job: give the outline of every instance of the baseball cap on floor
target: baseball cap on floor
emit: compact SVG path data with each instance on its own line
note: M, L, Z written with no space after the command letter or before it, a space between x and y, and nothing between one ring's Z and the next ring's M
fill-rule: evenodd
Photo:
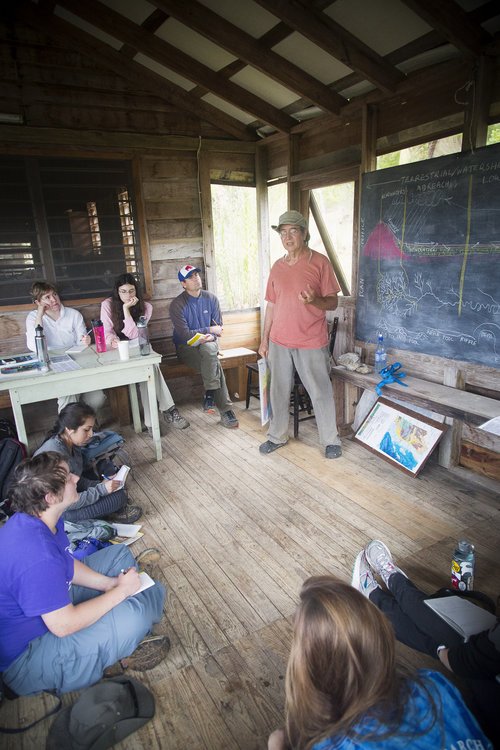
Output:
M201 273L201 269L188 264L184 266L179 270L178 275L178 279L182 282L189 278L194 272Z
M290 210L280 215L278 225L272 225L272 229L279 232L282 225L292 225L299 226L304 229L307 229L307 222L303 215L299 212L295 210Z
M107 750L149 721L155 715L155 702L152 693L139 681L129 677L119 676L114 678L103 680L83 691L79 698L73 705L61 710L51 726L47 739L46 750Z

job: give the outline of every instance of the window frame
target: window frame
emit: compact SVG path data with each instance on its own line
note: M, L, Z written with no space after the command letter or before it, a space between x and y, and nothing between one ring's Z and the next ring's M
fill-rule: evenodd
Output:
M144 296L149 300L153 295L153 279L145 214L140 157L136 154L125 151L114 153L106 153L91 151L82 152L78 149L54 149L11 147L13 148L0 148L0 156L11 156L25 159L28 177L31 181L32 171L29 165L34 165L36 159L87 159L91 161L108 161L115 160L129 163L130 183L128 187L132 189L135 214L135 230L138 237L138 248L137 259L141 265ZM45 215L38 178L29 185L37 187L37 194L33 195L33 187L31 187L33 211L39 212L35 217L35 224L39 230L42 225L42 232L48 234ZM52 282L55 278L54 266L50 249L41 238L40 245L40 253L45 270L44 277ZM26 303L8 304L0 301L0 314L11 312L28 312L33 309L33 302L27 301ZM76 307L99 304L103 298L102 294L96 296L70 299L71 307ZM56 279L53 283L58 284Z

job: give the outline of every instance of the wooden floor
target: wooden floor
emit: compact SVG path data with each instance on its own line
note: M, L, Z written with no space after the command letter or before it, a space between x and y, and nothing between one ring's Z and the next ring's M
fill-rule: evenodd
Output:
M169 591L164 629L173 641L168 660L149 673L136 674L156 695L156 718L116 747L126 750L264 749L269 732L282 723L284 675L294 609L299 589L306 576L329 571L348 582L356 553L373 537L388 543L397 561L416 582L431 592L448 583L451 555L457 538L468 538L477 545L477 587L495 597L499 594L500 496L472 485L464 486L431 461L418 479L407 476L351 441L343 440L343 458L328 462L319 451L314 420L300 426L300 438L270 456L260 456L257 445L265 438L256 406L245 412L242 404L235 405L240 421L240 430L224 430L216 417L203 414L197 403L181 409L192 425L187 431L171 430L162 440L164 460L154 464L151 439L123 430L135 470L128 484L133 500L142 505L145 536L131 548L136 553L148 545L163 550L162 572ZM29 723L52 703L52 698L31 697L1 706L0 724ZM21 736L8 737L3 747L40 749L44 744L51 718ZM415 665L430 665L430 661L400 646L400 660ZM77 697L72 694L63 697L66 705Z

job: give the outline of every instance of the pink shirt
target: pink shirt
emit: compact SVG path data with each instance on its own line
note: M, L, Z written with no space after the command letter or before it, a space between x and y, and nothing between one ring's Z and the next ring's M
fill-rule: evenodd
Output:
M110 346L113 339L118 338L120 333L127 337L129 340L138 338L138 333L135 321L131 318L124 321L123 328L118 332L114 331L113 322L111 316L111 298L106 298L101 304L100 316L103 324L107 347ZM151 303L144 301L145 311L144 316L148 322L151 317L153 309Z
M328 335L325 311L317 308L311 304L304 304L299 299L299 293L310 285L317 295L323 297L336 294L340 291L340 286L328 258L310 249L296 264L291 266L282 259L278 260L272 267L266 289L266 300L274 304L273 319L269 338L275 343L288 348L317 349L328 345Z

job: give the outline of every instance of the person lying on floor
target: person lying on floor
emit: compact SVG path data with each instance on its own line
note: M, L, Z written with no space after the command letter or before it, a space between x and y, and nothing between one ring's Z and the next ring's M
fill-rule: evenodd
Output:
M410 747L414 750L434 750L438 748L473 748L477 750L492 750L492 746L465 705L458 691L439 673L427 669L405 674L396 667L394 634L390 623L374 605L357 590L329 575L307 578L302 587L299 606L295 617L293 638L286 676L286 729L274 732L269 739L268 750L353 750L360 747L369 750L393 750Z
M357 556L353 572L352 585L357 588L375 604L391 622L397 639L409 647L440 660L445 667L464 680L471 694L471 706L484 731L496 747L500 747L500 624L498 620L491 629L471 636L467 642L436 613L423 602L430 597L417 588L400 568L395 565L390 551L384 543L373 539ZM383 589L376 580L374 574L381 578L388 590Z
M99 518L104 518L116 523L134 523L143 515L140 506L130 505L126 490L120 488L120 482L109 478L99 482L82 476L84 462L81 449L92 437L96 418L95 411L84 402L70 403L62 409L53 427L47 435L42 445L35 451L35 455L50 451L56 451L68 462L71 472L78 477L77 490L79 494L77 501L64 514L64 520L74 522Z
M77 502L76 477L70 470L68 464L57 452L47 452L25 460L16 468L9 496L14 513L0 530L0 665L5 685L16 695L27 695L46 690L61 693L82 689L100 680L107 668L131 668L142 670L156 666L167 654L170 644L167 636L149 636L154 623L161 621L166 591L159 582L138 594L141 584L135 561L127 545L112 545L91 555L82 562L73 558L68 550L69 543L63 528L62 515ZM159 551L145 550L140 563L159 561Z

